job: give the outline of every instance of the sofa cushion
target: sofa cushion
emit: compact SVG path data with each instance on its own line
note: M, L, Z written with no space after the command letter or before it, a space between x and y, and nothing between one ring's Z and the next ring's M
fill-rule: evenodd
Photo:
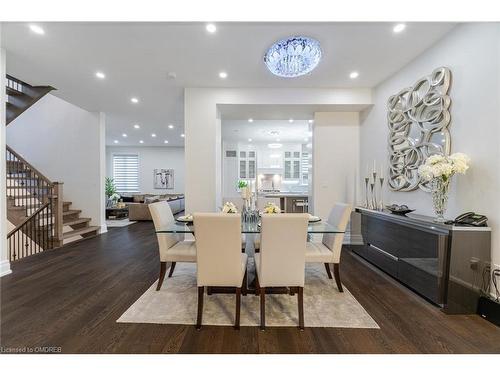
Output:
M137 203L141 203L144 202L145 196L142 194L136 194L138 195L133 195L133 202Z
M160 196L156 195L152 195L154 196L146 196L143 203L148 204L154 203L160 201Z

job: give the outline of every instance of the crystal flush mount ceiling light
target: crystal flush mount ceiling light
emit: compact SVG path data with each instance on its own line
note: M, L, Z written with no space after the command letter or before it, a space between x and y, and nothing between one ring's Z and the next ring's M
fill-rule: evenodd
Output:
M271 46L264 57L264 62L269 70L274 74L280 77L291 78L298 77L309 73L316 68L322 57L322 52L320 44L317 40L303 36L297 36L278 41Z

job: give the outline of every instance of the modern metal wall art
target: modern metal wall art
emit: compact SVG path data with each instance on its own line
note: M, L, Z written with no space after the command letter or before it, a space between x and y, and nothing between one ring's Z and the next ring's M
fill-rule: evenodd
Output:
M411 87L405 88L388 99L388 119L389 135L388 139L389 157L389 169L388 184L391 189L397 191L411 191L419 187L424 190L429 191L429 187L420 178L418 174L418 167L425 161L428 156L435 154L442 154L449 155L451 147L451 141L449 127L451 118L449 109L450 109L451 100L448 94L451 81L451 71L445 67L441 67L434 70L431 74L420 79Z

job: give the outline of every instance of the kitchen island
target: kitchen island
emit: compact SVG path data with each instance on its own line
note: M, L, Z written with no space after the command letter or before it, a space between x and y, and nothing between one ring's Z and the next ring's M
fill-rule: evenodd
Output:
M275 192L271 193L258 193L265 198L280 198L280 207L283 212L288 213L295 213L308 212L308 192Z

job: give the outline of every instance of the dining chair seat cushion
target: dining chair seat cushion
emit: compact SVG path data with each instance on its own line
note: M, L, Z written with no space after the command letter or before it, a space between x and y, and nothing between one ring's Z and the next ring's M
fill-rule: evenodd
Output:
M173 246L165 250L160 249L160 261L165 262L196 262L196 241L180 241Z
M306 250L305 259L306 263L312 263L316 262L323 263L332 263L333 256L333 252L326 246L321 242L306 242Z

